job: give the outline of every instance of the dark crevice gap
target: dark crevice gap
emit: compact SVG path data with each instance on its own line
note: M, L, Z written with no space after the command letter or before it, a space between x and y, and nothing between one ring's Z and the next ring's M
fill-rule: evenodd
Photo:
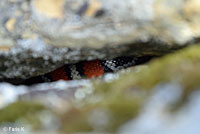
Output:
M140 57L140 61L139 59L135 65L134 63L134 66L144 64L153 59L157 57L161 57L167 54L173 53L190 45L196 44L200 42L200 38L196 38L191 41L181 45L175 44L170 44L172 45L166 44L164 44L160 42L154 41L153 39L147 42L142 42L141 44L141 41L135 42L133 45L132 43L124 45L118 45L122 47L121 49L123 50L123 47L127 47L131 49L125 49L125 51L117 55L121 57L127 56L129 57L133 56L134 57ZM6 79L8 78L2 79L0 79L0 82L7 82L16 85L30 85L40 83L42 82L35 82L26 84L26 83L23 82L27 79L12 78ZM113 57L111 58L107 58L107 60L109 60L113 59ZM108 53L110 52L105 51ZM78 64L76 63L75 63L73 64ZM107 50L106 48L105 50ZM115 50L114 48L113 50ZM82 62L81 60L80 62ZM142 57L144 58L141 58Z
M30 85L42 83L47 82L51 82L56 81L54 77L53 79L49 71L49 73L43 74L38 76L32 77L28 79L19 79L15 78L11 79L0 79L0 82L6 82L10 83L14 85L26 85L30 86ZM118 65L121 66L130 60L134 58L135 58L135 63L132 65L130 65L126 67L124 67L124 69L129 67L131 66L135 66L147 63L148 62L152 59L158 56L147 55L149 56L134 57L136 56L132 57L129 57L131 56L127 57L125 56L114 58L118 60ZM78 66L84 62L86 61L80 61L80 62L73 64L68 64L63 66L70 66L74 65ZM115 71L106 71L108 72L104 71L106 72L104 73L111 72L115 73ZM44 75L46 80L47 77L49 79L46 81L44 81ZM66 71L62 73L66 73L68 71L72 71L70 70L64 70ZM120 60L124 59L122 60L125 60L120 63ZM103 60L97 60L102 62ZM104 60L106 63L107 60ZM97 61L95 60L93 60L91 61ZM85 62L89 63L88 61ZM66 74L65 74L66 76L68 75ZM97 72L99 71L98 69ZM108 61L110 61L109 59ZM56 67L55 69L57 69ZM123 62L125 63L122 63ZM104 69L105 71L105 68Z

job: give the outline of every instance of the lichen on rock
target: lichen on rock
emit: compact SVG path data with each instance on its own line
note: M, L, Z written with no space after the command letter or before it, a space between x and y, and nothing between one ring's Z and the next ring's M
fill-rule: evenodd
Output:
M199 42L200 30L199 26L200 14L199 10L200 4L199 0L117 0L17 0L0 0L0 81L5 81L0 83L0 129L6 124L16 125L26 123L33 131L46 130L50 130L60 132L87 132L134 133L141 134L151 132L168 134L167 130L174 130L179 134L185 133L189 130L195 130L199 131L199 116L200 102L199 98L200 76L199 70L200 66L200 46ZM90 60L97 59L104 60L116 58L120 56L156 56L156 58L144 65L135 66L112 74L107 74L98 78L87 80L80 80L67 82L63 81L59 81L51 83L43 83L31 86L16 86L5 82L16 81L49 72L64 64L75 63L85 60Z

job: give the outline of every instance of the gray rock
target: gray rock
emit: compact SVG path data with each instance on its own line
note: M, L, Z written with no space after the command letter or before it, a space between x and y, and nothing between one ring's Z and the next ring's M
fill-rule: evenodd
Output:
M117 1L113 0L108 1L102 0L94 0L74 1L68 0L63 2L64 6L54 6L62 13L53 16L48 10L42 9L46 7L38 6L45 2L45 0L38 2L32 1L31 5L32 5L33 16L32 18L36 25L38 31L43 34L43 37L47 38L50 44L57 46L78 47L76 46L83 47L88 46L94 48L98 48L132 43L136 41L146 42L152 39L170 45L182 45L190 41L199 36L198 20L200 19L199 4L198 0L187 1L181 0L176 1L168 0L121 0ZM100 9L105 13L98 17L94 17ZM84 10L83 9L84 3L88 3L88 7ZM80 10L81 9L84 11L81 15ZM56 3L52 0L51 0L51 3ZM48 18L48 20L46 16L52 16Z
M199 37L200 31L198 23L200 18L199 11L200 3L196 0L187 1L181 0L177 1L159 0L111 0L107 1L103 0L85 0L81 1L67 0L1 0L0 3L0 54L0 79L5 78L25 78L49 72L57 67L67 63L74 63L81 60L102 59L109 59L123 55L161 55L195 40Z

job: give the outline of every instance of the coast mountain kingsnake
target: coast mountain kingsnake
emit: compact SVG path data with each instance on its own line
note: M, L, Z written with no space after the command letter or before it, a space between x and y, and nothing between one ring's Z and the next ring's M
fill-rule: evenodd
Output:
M110 60L97 60L87 61L83 61L73 64L67 64L63 66L58 68L55 70L40 76L32 77L24 81L22 84L26 85L30 85L38 83L49 82L51 82L61 80L67 80L65 81L71 80L75 80L87 78L97 77L109 72L115 72L121 69L124 69L128 67L144 63L148 61L153 57L150 56L145 56L141 57L120 57Z

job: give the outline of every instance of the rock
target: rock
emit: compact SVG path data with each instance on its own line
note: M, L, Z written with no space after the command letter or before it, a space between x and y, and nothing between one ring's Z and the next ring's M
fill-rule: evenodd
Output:
M75 1L65 0L37 0L2 0L0 3L1 7L0 12L1 17L0 20L0 55L1 59L0 72L0 79L8 79L13 78L17 79L26 78L48 72L66 63L74 63L81 60L102 59L111 59L120 56L157 55L162 55L175 49L187 45L194 41L198 43L199 31L198 23L199 21L199 4L198 0L185 1L183 0L176 1L144 0L123 0L117 1L93 0ZM34 51L42 48L41 52Z
M63 16L63 12L64 0L33 0L32 4L37 11L39 13L51 18L62 18Z
M6 25L7 30L11 32L12 31L13 31L15 27L16 19L14 18L12 18L7 21L5 27Z
M53 116L53 114L49 109L42 105L37 103L31 102L18 101L0 110L0 116L1 114L0 121L1 125L0 128L1 128L0 132L3 133L6 131L11 131L11 128L16 128L16 127L20 128L20 132L21 131L30 131L33 129L39 129L43 128L44 129L43 125L44 125L42 121L40 120L40 116L43 114L49 114L49 116ZM19 127L20 122L22 124L26 123L23 127L21 127L23 126ZM32 128L25 127L30 124ZM21 128L22 128L24 129L21 130ZM18 124L16 123L17 121L18 123ZM7 129L4 128L6 127ZM24 121L23 119L24 117ZM19 120L20 119L22 120Z
M38 16L33 18L34 22L36 22L37 28L39 32L43 34L44 37L46 37L49 43L56 46L79 47L83 47L88 46L94 48L98 48L118 45L127 44L133 43L137 41L143 42L147 42L152 39L161 42L161 44L173 45L177 46L185 44L194 39L199 37L199 30L198 26L199 14L199 4L198 0L187 1L181 0L174 2L175 1L149 0L136 0L132 1L128 0L122 1L109 1L109 2L102 0L87 0L83 1L67 1L61 6L54 6L56 7L64 12L64 14L61 18L54 22L50 21L54 18L45 19L49 15L40 14L37 8L34 8L33 9L33 15ZM95 15L100 9L102 12L101 16L95 18ZM32 6L34 7L34 1ZM42 7L45 9L45 6ZM82 13L78 12L82 11Z
M84 106L75 110L78 112L72 117L71 112L67 112L66 115L62 116L64 125L63 124L63 129L67 131L80 132L84 131L107 132L115 132L119 130L119 133L126 133L135 131L139 133L148 132L150 131L159 133L163 130L167 129L166 125L173 130L173 127L166 122L169 121L176 126L181 125L175 130L179 132L187 131L187 128L180 122L190 122L192 128L199 130L197 127L192 127L198 125L198 114L191 115L194 113L198 113L199 105L199 99L197 99L199 95L199 84L200 75L198 72L200 56L199 54L200 46L193 46L178 52L153 61L146 67L141 67L133 68L115 80L106 82L98 81L95 82L93 93L84 99ZM121 127L130 120L126 127ZM80 127L76 124L84 124L84 126ZM190 109L189 113L184 110L189 108ZM69 115L72 119L68 120ZM93 100L95 97L97 100ZM63 118L66 117L66 120Z
M140 134L147 132L154 132L159 133L165 130L167 134L167 129L175 130L179 133L184 131L188 133L188 129L183 122L187 122L191 124L191 128L199 131L198 123L199 111L199 85L200 73L198 73L200 57L200 47L198 43L196 46L192 46L160 58L155 59L146 65L134 67L116 74L106 74L103 78L99 79L84 81L83 80L67 82L61 81L49 84L42 84L27 88L26 92L21 92L20 97L15 100L32 101L46 106L57 115L53 115L53 119L59 122L59 127L52 129L57 131L80 132L100 132L131 133L135 131ZM6 105L12 105L13 101ZM23 117L28 120L27 116ZM14 85L12 89L16 89ZM3 109L7 109L4 105ZM32 131L38 130L37 128Z
M0 129L5 123L14 126L21 124L28 124L33 130L31 131L50 129L53 131L84 132L96 132L131 133L135 132L139 134L148 132L157 133L163 132L167 134L168 130L175 130L179 133L186 132L189 125L192 130L199 131L199 87L200 75L199 71L200 49L199 44L176 52L174 50L199 42L200 28L199 30L200 10L200 2L196 0L187 1L183 0L174 1L170 0L111 0L107 1L103 0L47 0L0 0L0 80L15 80L15 81L48 72L66 63L74 63L82 60L103 59L111 59L119 56L164 55L170 52L175 52L172 54L158 58L143 66L139 66L124 70L115 74L108 74L100 78L89 80L83 80L67 82L61 81L53 83L45 83L29 87L25 86L16 86L6 83L0 83ZM186 125L181 122L187 122Z

